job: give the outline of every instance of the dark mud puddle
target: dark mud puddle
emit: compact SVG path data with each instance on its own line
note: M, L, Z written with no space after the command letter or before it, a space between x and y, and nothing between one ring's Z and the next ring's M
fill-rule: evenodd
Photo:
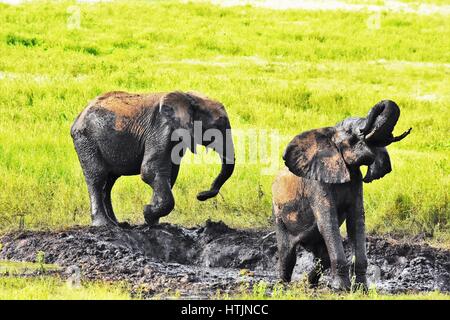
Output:
M262 280L272 284L277 283L276 270L276 244L275 235L269 231L234 230L221 223L208 222L203 227L188 228L167 224L161 224L153 227L135 226L129 229L113 229L89 227L82 227L56 232L16 232L5 235L1 239L0 260L35 261L38 251L44 251L46 263L54 263L70 270L80 269L82 279L115 281L119 280L131 283L133 290L141 292L147 297L172 295L176 292L186 297L199 298L212 297L219 289L223 294L237 291L244 284L249 286ZM424 244L413 244L377 236L368 236L369 279L381 292L429 291L436 290L450 292L450 251L431 247ZM305 273L313 267L312 255L303 250L299 250L294 279L301 279ZM321 281L326 285L327 275ZM349 244L344 240L348 252Z

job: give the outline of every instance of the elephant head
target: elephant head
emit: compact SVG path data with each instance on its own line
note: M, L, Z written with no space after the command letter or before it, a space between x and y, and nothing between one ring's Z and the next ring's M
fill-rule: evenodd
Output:
M338 124L334 127L330 127L308 131L296 136L289 144L283 156L286 165L290 171L299 176L309 179L317 180L327 183L345 183L351 180L351 169L364 165L369 166L363 181L367 183L381 178L392 170L390 160L386 146L394 142L400 141L410 133L411 129L396 138L392 133L401 112L394 101L384 100L375 105L370 111L366 118L348 118Z
M184 137L184 147L187 147L195 153L197 144L203 145L216 151L219 155L222 163L220 172L213 182L209 190L204 191L197 194L197 200L204 201L215 196L219 193L221 187L231 176L234 170L235 163L234 148L231 131L230 121L223 105L220 103L197 93L172 92L163 96L160 101L160 113L168 120L174 130L175 128L178 136Z

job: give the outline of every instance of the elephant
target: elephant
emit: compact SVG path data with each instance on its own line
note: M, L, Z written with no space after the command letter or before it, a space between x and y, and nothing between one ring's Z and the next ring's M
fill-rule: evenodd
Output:
M308 276L311 287L316 287L323 271L331 267L331 287L338 290L349 290L351 286L349 274L350 269L345 255L339 228L345 220L347 232L353 248L354 262L352 269L356 286L367 290L366 272L367 268L365 217L363 201L363 182L369 183L386 175L392 170L389 155L386 148L389 144L402 140L410 133L411 128L398 137L394 137L392 132L399 118L400 110L395 101L383 100L376 104L365 118L350 117L333 126L307 131L296 136L288 145L283 155L285 166L276 177L272 186L272 208L275 222L278 251L278 273L283 282L290 282L296 261L296 250L299 245L314 254L315 266ZM359 166L369 166L364 179Z
M175 201L171 190L177 179L181 160L187 149L196 152L196 145L201 144L216 151L221 159L221 171L213 182L209 190L198 193L196 199L203 201L216 196L223 185L231 176L234 170L234 149L229 118L223 105L199 93L177 91L162 93L135 94L122 91L113 91L101 95L93 99L75 120L71 128L71 134L88 189L91 208L92 226L126 226L118 223L111 202L111 190L118 177L140 174L142 180L154 190L150 204L144 206L144 221L149 225L157 224L160 218L169 214L174 209Z

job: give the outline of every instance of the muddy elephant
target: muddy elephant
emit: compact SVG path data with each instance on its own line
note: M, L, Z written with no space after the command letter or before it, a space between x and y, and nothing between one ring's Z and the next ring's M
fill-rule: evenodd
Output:
M135 175L140 174L143 181L153 188L152 202L144 207L145 222L150 225L158 223L160 217L166 216L173 210L175 203L171 189L174 185L178 175L181 159L188 148L195 152L198 144L214 149L219 154L222 163L221 170L209 189L198 194L196 199L203 201L217 195L221 187L232 175L234 168L234 150L229 119L223 105L198 93L172 92L167 93L137 94L116 91L103 94L95 98L78 116L71 127L71 134L86 181L90 198L92 222L93 226L118 225L111 202L111 190L116 180L121 176Z
M411 129L396 138L392 133L400 114L399 107L393 101L385 100L375 105L365 118L348 118L334 126L304 132L294 138L288 145L283 156L286 168L278 174L272 186L273 198L273 212L275 217L279 259L279 272L282 280L289 282L296 262L296 249L299 245L312 252L315 258L315 268L307 275L311 286L317 285L322 272L331 266L332 280L332 287L342 290L350 289L349 266L344 251L339 227L346 220L347 233L352 244L355 260L352 268L357 286L367 288L366 272L367 266L365 224L363 201L363 181L367 183L381 178L391 171L391 165L386 146L407 136ZM363 179L360 169L364 165L369 167Z

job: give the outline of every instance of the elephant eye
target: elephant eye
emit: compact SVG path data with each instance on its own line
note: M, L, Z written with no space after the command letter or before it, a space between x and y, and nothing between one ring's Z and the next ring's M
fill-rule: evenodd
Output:
M358 137L355 135L351 135L349 139L349 143L352 145L357 143L358 141Z

